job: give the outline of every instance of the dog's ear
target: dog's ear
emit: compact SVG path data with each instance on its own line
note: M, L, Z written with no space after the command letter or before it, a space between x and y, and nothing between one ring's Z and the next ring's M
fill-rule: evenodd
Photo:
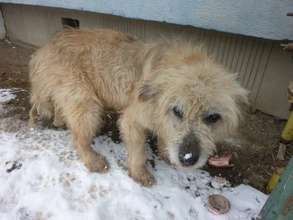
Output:
M240 104L249 105L249 91L243 88L239 88L238 92L235 96L235 98L236 102Z
M232 86L231 88L233 92L233 98L236 102L236 103L240 104L249 105L249 91L240 85L239 78L237 77L239 77L238 73L234 73L232 76L232 81L233 79L234 83L230 85Z
M158 93L159 95L159 90L155 85L148 83L150 82L146 82L139 88L138 95L138 99L141 101L147 101L153 98L157 97Z

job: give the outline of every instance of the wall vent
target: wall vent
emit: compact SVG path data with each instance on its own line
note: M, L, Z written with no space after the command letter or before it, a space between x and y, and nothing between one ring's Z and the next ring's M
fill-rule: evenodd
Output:
M61 23L62 21L63 28L69 28L67 27L75 28L79 28L79 20L70 18L63 18L65 17L61 18Z

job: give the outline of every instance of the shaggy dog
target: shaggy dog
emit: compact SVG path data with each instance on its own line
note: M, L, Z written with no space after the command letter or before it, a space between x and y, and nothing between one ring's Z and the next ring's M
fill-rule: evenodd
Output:
M148 44L126 34L110 30L73 30L69 29L57 34L48 44L37 51L33 56L30 63L31 103L30 122L33 126L37 119L52 119L54 125L58 127L65 125L70 129L77 152L86 166L90 171L105 172L109 167L104 157L92 149L91 144L96 132L101 129L103 112L108 109L114 109L122 114L119 121L122 138L127 147L129 175L135 180L146 186L154 184L154 178L145 166L146 159L145 146L147 131L153 132L158 138L158 145L159 155L179 167L185 167L198 168L205 164L209 155L215 150L215 142L222 140L232 133L237 127L240 115L239 103L247 101L247 93L236 80L234 74L230 74L223 68L215 63L200 47L174 42Z

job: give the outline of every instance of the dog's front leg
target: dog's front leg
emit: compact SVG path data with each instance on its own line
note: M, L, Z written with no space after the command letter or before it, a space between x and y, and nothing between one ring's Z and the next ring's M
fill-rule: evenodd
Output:
M158 151L160 159L164 160L166 163L170 165L171 164L168 153L167 148L163 139L163 137L162 139L159 135L158 140Z
M147 169L145 164L146 162L146 155L144 145L145 147L146 134L143 128L138 124L134 121L131 120L124 114L120 122L122 136L123 140L127 147L128 155L128 171L130 176L136 181L140 183L145 186L152 186L155 181L153 176Z

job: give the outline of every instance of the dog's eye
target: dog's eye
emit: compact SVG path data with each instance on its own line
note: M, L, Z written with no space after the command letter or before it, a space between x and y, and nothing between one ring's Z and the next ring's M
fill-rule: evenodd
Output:
M210 114L204 117L204 122L207 124L213 124L215 123L221 119L221 115L217 113L214 113Z
M174 106L172 110L175 116L181 119L183 118L183 113L179 108L175 106L175 108Z

